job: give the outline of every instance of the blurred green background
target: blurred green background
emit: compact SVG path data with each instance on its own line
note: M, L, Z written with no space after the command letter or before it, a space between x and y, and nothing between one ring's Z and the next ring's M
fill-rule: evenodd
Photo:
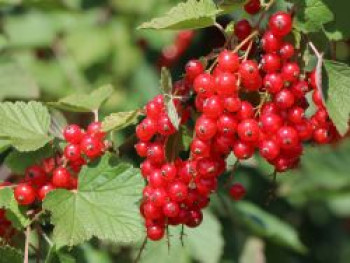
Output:
M150 31L135 30L139 24L164 12L179 1L166 0L0 0L0 53L0 100L22 100L39 99L45 101L53 101L75 92L88 92L104 84L111 83L114 87L114 93L102 110L102 115L120 110L126 111L142 107L146 102L159 92L159 66L164 65L170 68L175 80L180 77L186 60L206 54L213 48L220 46L223 40L215 28L200 30L194 32ZM246 186L248 193L245 202L235 203L228 199L225 189L213 197L212 204L206 213L203 225L197 229L186 231L185 248L181 246L177 230L172 232L169 253L166 243L148 244L141 262L161 263L165 262L242 263L284 262L350 263L350 144L345 138L340 144L314 149L311 144L307 149L300 168L278 177L279 186L276 190L277 197L269 202L274 186L271 181L271 169L257 158L241 166L235 175L235 182L241 182ZM130 247L120 247L94 240L70 251L63 251L59 262L86 262L90 263L131 262L136 254L140 244ZM349 62L350 52L348 42L338 42L336 55L339 60ZM66 115L70 120L84 124L92 118L88 115ZM120 144L132 128L114 138ZM138 164L136 156L131 153L128 159Z

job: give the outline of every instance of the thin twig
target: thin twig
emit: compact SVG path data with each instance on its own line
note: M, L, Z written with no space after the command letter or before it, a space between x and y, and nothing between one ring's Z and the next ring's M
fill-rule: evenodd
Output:
M29 261L29 244L30 234L31 228L30 230L30 225L28 225L25 232L25 239L24 260L23 262L26 263L30 262Z
M241 48L259 33L256 29L255 31L254 31L242 41L237 45L233 51L233 53L234 53L238 52Z
M97 122L99 121L99 114L98 109L94 110L93 111L94 117L94 121Z
M140 248L137 256L134 261L134 263L136 263L140 262L141 257L143 252L145 249L147 242L148 241L147 236L144 238L144 240Z
M181 226L180 241L183 248L184 246L184 241L185 231L184 224L182 224Z

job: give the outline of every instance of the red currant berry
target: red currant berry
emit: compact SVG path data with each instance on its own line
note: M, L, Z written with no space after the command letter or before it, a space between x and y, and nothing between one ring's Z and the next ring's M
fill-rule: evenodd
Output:
M291 123L295 124L299 124L300 123L304 120L305 116L305 110L303 108L299 107L294 107L290 109L289 108L288 115L288 119Z
M234 53L231 51L225 50L221 52L218 57L218 68L219 66L222 71L230 72L232 73L237 71L239 67L239 56L235 53Z
M47 184L41 187L38 192L38 196L41 201L45 199L46 195L50 192L55 189L53 185L49 183L50 184Z
M217 74L215 78L215 91L216 91L218 95L226 96L230 96L234 95L237 91L237 79L234 74L232 74L228 72L224 72Z
M17 185L15 189L14 190L14 196L18 204L23 205L30 205L34 202L36 198L36 194L35 189L29 184L23 183L18 185Z
M244 6L244 10L249 14L253 15L258 13L259 12L261 7L260 0L249 0Z
M228 112L232 112L233 113L239 111L241 107L241 100L237 97L233 96L229 96L224 98L224 107Z
M295 51L293 45L289 43L285 42L287 43L283 43L280 48L279 53L280 55L283 60L287 60L291 58L292 57L293 57Z
M106 136L106 134L102 129L102 123L97 121L95 122L90 123L87 129L87 133L91 136L95 137L101 140Z
M79 144L83 137L83 132L79 126L74 124L68 126L64 129L63 133L65 140L69 142L70 143L75 144Z
M180 209L180 205L179 207L178 203L172 201L168 201L163 207L163 211L164 215L171 218L173 217L177 217L179 215Z
M314 141L319 144L326 144L330 142L331 138L329 131L325 128L319 128L314 131L313 136Z
M204 141L198 138L194 138L190 146L190 149L192 154L197 157L208 157L210 153L211 146L209 142L208 141Z
M282 149L290 149L296 147L299 143L299 137L297 132L295 129L295 128L288 126L282 126L277 132L276 138L279 144Z
M165 233L164 227L156 225L154 225L147 228L147 236L150 240L155 241L157 241L163 238Z
M168 136L176 132L176 130L169 118L168 115L164 114L158 119L158 125L157 123L158 130L157 128L159 134L166 136Z
M136 144L135 145L135 149L137 153L140 157L145 157L147 156L147 152L149 144L147 142L143 142L141 141Z
M54 187L60 188L64 188L66 189L70 188L71 179L71 175L69 171L65 168L63 167L59 167L53 171L52 179L52 183Z
M198 94L203 97L209 97L213 94L214 88L214 82L213 78L210 74L206 73L202 73L195 78L193 85L193 87L197 94Z
M203 108L203 114L208 117L211 118L217 118L222 114L224 110L223 103L219 96L212 96L204 101Z
M234 115L230 114L224 114L218 119L217 124L217 128L219 133L224 135L227 136L233 136L237 128L238 124L238 123Z
M267 73L271 73L275 72L279 70L281 66L281 62L280 57L276 54L272 53L268 53L262 57L262 62L261 60L262 65L262 69Z
M196 77L204 72L204 68L202 64L199 60L189 60L185 67L186 76L186 80L187 79L191 82L193 82Z
M186 223L186 227L187 226L191 228L194 228L198 226L202 223L203 219L203 215L201 211L199 210L191 210L190 212L189 210L189 215L188 219Z
M39 165L34 165L29 167L28 167L25 172L25 181L29 183L34 185L34 186L39 188L42 186L47 183L48 179L45 172L42 167L38 166Z
M153 120L157 120L161 113L162 113L164 109L164 105L162 102L162 104L153 100L148 103L147 104L145 108L146 112L146 116L151 119Z
M157 124L154 120L149 118L145 118L136 128L136 134L139 140L144 141L149 141L154 135L157 131ZM159 115L158 116L159 118Z
M232 185L229 191L229 193L232 199L236 200L234 201L238 201L240 200L244 197L246 193L246 189L245 188L242 184L238 183L236 183Z
M209 140L212 138L213 138L217 131L217 126L216 122L212 119L202 115L202 116L197 119L195 129L197 137L202 140Z
M64 151L64 155L67 160L71 161L75 161L81 158L81 149L79 145L75 144L69 144L65 147Z
M266 31L261 40L263 50L267 53L271 53L276 52L280 49L281 45L281 39L273 34L271 31Z
M283 12L278 12L276 13L270 17L269 23L269 27L273 34L279 37L282 37L290 33L290 32L292 28L292 19L290 14Z
M240 141L236 141L233 145L233 152L237 159L249 159L254 153L254 148L251 144L244 142Z
M295 99L295 98L292 92L288 89L283 89L277 93L274 98L274 101L279 108L282 109L287 109L294 105Z
M158 164L162 164L165 160L165 155L164 146L160 143L153 143L148 149L147 154L147 158L153 163Z
M142 207L143 213L145 217L145 218L150 219L158 219L162 217L163 215L161 209L151 202L145 202Z
M278 92L282 89L283 85L283 80L280 74L276 73L269 73L271 74L266 74L263 81L263 85L269 93L274 94Z
M273 140L265 140L263 141L262 141L259 147L259 150L262 157L268 160L272 160L276 158L279 154L280 152L280 148L277 142Z
M252 27L248 21L244 19L239 21L234 25L234 32L238 39L242 41L243 40L250 35L252 31Z
M297 80L299 76L300 72L300 68L299 68L298 64L290 62L291 63L288 63L284 64L281 70L282 77L284 81L292 83L293 82Z
M170 199L176 202L180 202L184 201L187 197L188 193L188 189L186 185L184 183L178 182L176 182L170 185L168 191Z
M84 136L83 140L81 142L80 147L82 152L89 158L95 158L99 156L103 153L104 144L98 139L87 135L88 136Z
M246 79L255 78L259 75L259 71L258 66L256 62L252 60L247 60L243 62L242 62L239 69L239 72L242 78L242 79Z
M242 120L252 118L254 115L254 109L251 103L247 101L242 101L240 110L236 113L238 114L236 115L239 120Z
M238 134L238 135L242 141L247 142L256 142L259 138L260 129L259 128L258 122L253 119L246 119L239 123L237 130Z

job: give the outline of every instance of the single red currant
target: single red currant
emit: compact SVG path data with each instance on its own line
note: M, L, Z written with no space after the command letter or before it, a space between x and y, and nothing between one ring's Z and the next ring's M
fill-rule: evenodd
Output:
M238 183L236 183L232 185L229 191L229 193L232 199L236 200L234 201L238 201L240 200L244 197L246 193L246 189L245 188L242 184Z
M14 190L14 196L19 205L30 205L34 202L36 198L36 194L35 190L30 184L22 183L23 184L18 184Z

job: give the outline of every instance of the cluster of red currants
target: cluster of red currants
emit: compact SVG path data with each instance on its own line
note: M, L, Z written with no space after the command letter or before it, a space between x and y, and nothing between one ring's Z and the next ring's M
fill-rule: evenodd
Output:
M296 52L293 45L285 41L284 37L290 33L292 28L292 19L289 13L278 12L270 17L267 31L263 33L260 42L253 40L259 32L255 32L247 20L236 23L235 34L240 43L239 50L231 51L226 49L221 52L207 71L199 60L192 60L188 62L184 79L174 84L173 95L194 98L193 106L190 99L175 99L175 104L184 124L189 120L188 107L192 106L200 115L195 121L194 130L195 135L190 146L189 160L177 159L173 162L167 162L165 148L169 136L177 132L166 113L163 98L160 94L147 104L145 108L146 118L135 128L139 142L135 145L138 155L147 159L141 165L141 172L147 183L143 193L143 199L140 209L145 221L148 239L157 240L162 238L168 225L185 225L189 227L197 227L202 221L202 209L208 205L210 194L216 190L218 177L226 170L226 158L232 151L238 160L251 158L256 151L274 167L276 172L283 172L297 166L303 151L303 142L329 143L338 137L335 127L328 116L315 82L315 72L302 74L298 64L294 60ZM246 188L237 183L231 186L229 193L233 199L238 200L244 196ZM309 92L313 92L313 100L318 109L310 118L306 116L305 112L309 105L305 96ZM259 12L258 1L250 1L245 8L248 13ZM259 59L248 59L253 55Z
M194 37L194 31L190 30L186 30L178 33L176 36L174 43L163 48L160 57L158 58L157 65L159 68L164 67L169 67L173 66L186 51L189 47Z
M62 154L43 160L42 165L32 165L26 169L24 178L16 185L14 185L14 196L18 203L18 204L27 206L31 205L37 200L42 201L48 193L54 189L59 188L72 190L77 188L77 184L78 184L76 175L80 172L82 166L88 162L100 156L104 153L106 148L104 140L106 134L102 131L100 122L93 122L88 127L86 132L77 125L70 125L65 128L63 132L64 139L67 143ZM8 183L8 187L13 184Z

